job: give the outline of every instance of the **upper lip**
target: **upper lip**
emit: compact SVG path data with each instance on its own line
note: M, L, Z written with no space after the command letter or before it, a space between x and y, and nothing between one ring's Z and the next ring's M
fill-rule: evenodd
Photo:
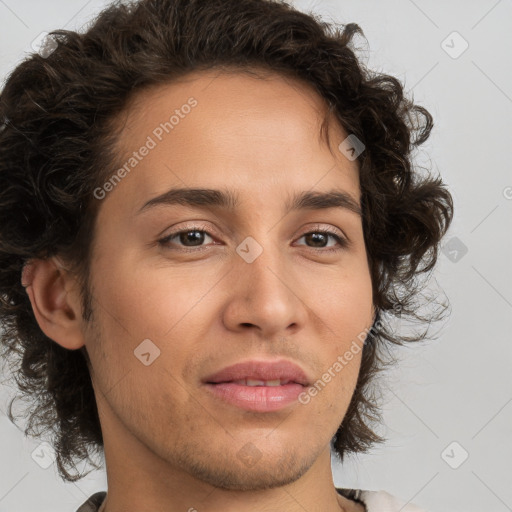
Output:
M218 372L210 375L202 381L206 383L215 383L228 382L245 379L250 379L266 381L281 379L281 381L294 382L305 386L309 385L309 380L304 371L296 364L286 360L266 361L248 360L250 361L241 362L224 368Z

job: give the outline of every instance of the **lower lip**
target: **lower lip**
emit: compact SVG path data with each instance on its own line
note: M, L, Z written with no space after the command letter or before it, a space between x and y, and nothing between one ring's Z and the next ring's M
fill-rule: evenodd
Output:
M277 411L282 409L297 401L299 395L305 389L302 385L295 383L290 383L278 386L248 386L228 382L216 384L207 383L206 388L217 397L230 404L245 410L257 412L268 412Z

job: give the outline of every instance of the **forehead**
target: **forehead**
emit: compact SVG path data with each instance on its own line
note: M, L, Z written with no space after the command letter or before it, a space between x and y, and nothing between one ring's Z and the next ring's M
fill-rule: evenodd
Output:
M327 104L310 82L290 76L290 72L280 73L257 66L245 69L227 68L190 72L168 83L155 84L138 91L133 95L118 119L117 128L121 128L120 149L129 149L147 133L168 131L156 128L163 122L177 136L193 123L196 130L194 139L198 141L201 136L214 136L218 138L235 133L238 138L252 135L259 124L259 136L267 135L283 143L296 141L307 132L308 137L319 143L322 134L320 128L328 111ZM335 117L331 116L328 130L334 132L334 143L348 136ZM188 107L187 102L196 104L192 110ZM185 117L192 117L191 121L183 122ZM168 126L170 120L173 127Z
M193 186L216 187L220 183L245 190L249 195L256 190L264 192L271 187L289 187L294 181L301 190L314 189L317 182L328 188L339 186L357 191L358 185L357 162L347 160L336 148L348 135L337 121L329 123L329 145L322 139L321 128L327 108L326 102L309 83L278 74L259 70L257 76L243 72L210 70L189 74L171 83L154 85L134 95L119 118L120 134L118 148L120 166L135 158L133 154L146 146L150 148L129 172L130 187L122 184L125 194L152 196L163 192L171 186Z
M229 109L240 109L257 112L261 107L263 102L277 101L283 104L283 108L292 104L297 108L303 109L308 104L310 111L318 114L326 108L326 102L318 93L312 83L291 75L291 72L279 72L256 66L244 68L228 67L191 71L166 83L153 84L138 91L132 96L125 110L126 116L134 121L141 118L151 105L162 106L170 101L177 100L185 94L193 95L204 102L203 108L209 107L213 108L221 106Z

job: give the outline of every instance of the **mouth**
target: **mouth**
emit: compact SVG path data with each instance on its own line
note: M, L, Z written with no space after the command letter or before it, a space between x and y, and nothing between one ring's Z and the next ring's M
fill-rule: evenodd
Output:
M272 361L257 361L253 360L230 366L204 379L203 384L212 397L226 405L254 412L273 412L278 411L298 402L298 397L309 384L309 380L304 371L297 365L286 360Z
M231 382L249 386L261 386L265 385L272 386L284 385L290 383L294 383L306 386L310 385L310 380L300 366L290 361L282 360L263 361L259 360L250 360L242 362L226 367L219 371L206 377L202 382L213 384L217 384Z

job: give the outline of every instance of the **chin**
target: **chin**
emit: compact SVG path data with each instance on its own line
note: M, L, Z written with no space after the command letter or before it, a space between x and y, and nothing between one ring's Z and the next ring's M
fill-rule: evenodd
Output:
M196 478L216 488L220 489L236 491L254 491L270 489L284 486L294 482L306 473L309 467L296 467L288 471L284 471L280 468L239 468L234 472L232 467L228 470L215 467L208 468L204 467L197 471L192 475Z
M277 488L294 482L306 473L315 462L318 454L300 454L300 458L296 452L281 453L279 459L262 456L259 460L250 462L242 460L235 455L230 459L225 452L220 458L211 453L203 460L188 457L184 460L179 461L180 470L188 472L191 476L216 488L237 491L253 491Z

